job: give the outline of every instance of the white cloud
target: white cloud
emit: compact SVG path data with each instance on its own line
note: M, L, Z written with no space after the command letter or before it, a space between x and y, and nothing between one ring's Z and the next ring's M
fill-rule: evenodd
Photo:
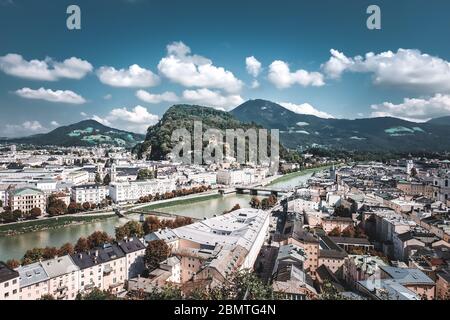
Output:
M228 110L235 107L244 101L240 95L233 94L225 95L218 91L205 88L193 90L184 90L179 98L174 92L167 91L161 94L153 94L143 90L138 90L135 95L141 100L145 102L154 104L162 102L168 102L172 103L179 102L189 103L207 106L223 110Z
M109 100L113 97L112 96L111 94L107 94L102 98L105 100Z
M254 89L258 88L260 86L260 82L259 84L258 80L254 79L256 80L253 80L251 84L251 88Z
M133 64L127 69L120 69L118 70L113 67L107 66L100 67L97 71L97 76L101 82L110 86L117 87L150 87L158 85L160 80L158 76L151 71L141 67L137 64Z
M405 98L402 103L396 104L389 102L385 102L381 104L370 106L374 110L371 114L372 117L381 117L390 116L412 121L421 122L427 121L432 118L446 116L450 115L450 95L437 94L429 98Z
M153 94L147 91L143 90L138 90L136 93L136 97L145 102L155 104L162 102L175 102L179 101L179 97L173 92L171 92L167 91L161 94Z
M95 115L91 118L105 125L113 127L119 129L140 133L145 133L150 125L153 125L158 122L159 118L158 116L150 113L148 111L145 107L138 105L133 108L129 110L126 108L117 108L110 111L105 117L100 117Z
M88 115L84 112L80 112L80 115L84 117L85 117Z
M51 121L51 125L57 127L61 125L56 121Z
M352 72L373 73L373 81L375 84L401 87L409 89L414 89L432 92L450 91L450 63L443 59L422 53L418 50L412 49L398 49L397 52L388 51L377 54L370 52L364 56L347 57L342 53L332 48L331 53L332 57L322 66L323 71L331 78L338 78L346 71Z
M46 89L42 87L36 90L28 88L23 88L15 91L15 93L21 97L29 99L35 99L44 100L52 102L64 103L75 104L82 104L86 102L86 101L83 97L72 91L68 90L58 90L54 91L51 89Z
M304 114L313 115L322 118L334 118L334 116L328 113L321 111L318 110L311 105L307 103L300 104L296 104L287 102L281 102L280 105L289 110L296 113L300 114Z
M93 70L93 66L87 61L74 57L67 59L62 62L55 61L51 58L47 58L44 60L36 60L36 59L28 61L18 54L10 54L12 53L0 57L0 69L7 74L18 77L36 80L55 81L62 78L75 79L80 79Z
M259 74L261 70L262 65L261 64L254 56L251 56L246 58L246 69L248 73L254 77L257 77Z
M48 131L47 129L40 124L40 122L36 121L26 121L21 124L6 124L1 132L1 135L9 137L20 137L27 136Z
M184 90L182 97L187 102L216 108L222 110L229 110L243 103L244 102L243 98L239 95L222 95L219 91L214 91L204 88L200 89L194 90Z
M186 87L196 87L222 89L228 92L233 93L240 91L243 85L242 81L236 78L233 73L221 67L217 67L213 65L212 61L207 58L197 55L192 55L190 48L181 42L175 42L167 45L167 56L161 59L158 65L159 72L171 81L182 85Z
M291 72L288 64L283 61L277 60L272 62L269 68L268 80L273 83L276 87L280 89L284 88L288 88L295 84L298 84L304 87L311 86L322 86L325 84L323 79L323 75L318 72L310 72L301 69L294 72Z

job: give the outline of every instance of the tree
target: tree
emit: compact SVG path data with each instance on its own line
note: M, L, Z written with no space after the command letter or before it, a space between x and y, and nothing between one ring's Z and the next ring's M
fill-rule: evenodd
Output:
M257 277L255 273L245 269L238 271L234 271L228 275L226 281L215 287L204 290L192 292L189 297L191 299L214 300L262 300L273 299L273 291L271 286L262 282L260 278Z
M40 208L37 207L33 208L30 212L30 217L31 219L35 219L39 217L40 215L41 217L42 212Z
M38 300L54 300L56 299L52 296L54 295L49 294L45 294L41 296Z
M3 206L3 202L4 201L0 200L0 208L4 207Z
M20 265L20 261L19 261L15 259L11 259L6 261L6 264L9 268L14 269L18 268Z
M352 226L348 226L347 228L342 231L341 236L343 237L347 237L354 238L355 236L355 228Z
M67 244L62 245L58 251L58 256L70 255L74 253L74 246L70 243L65 243Z
M145 234L148 234L158 230L162 228L162 224L160 220L156 217L154 216L150 216L146 218L143 224L143 230Z
M166 285L162 287L154 287L151 292L144 295L144 299L147 300L180 300L183 298L182 294L181 289L169 283L169 284Z
M339 205L341 206L336 207L334 211L334 215L340 217L352 217L352 215L349 208L343 207L345 206Z
M87 211L88 210L92 207L91 206L89 202L84 202L82 205L83 210Z
M109 185L111 181L111 179L110 174L106 174L103 180L103 184L105 185Z
M104 244L112 242L112 240L110 236L105 232L99 231L95 231L95 232L88 236L87 241L90 249L100 246Z
M68 207L68 209L67 207L69 213L72 214L77 213L78 209L77 203L75 202L71 202Z
M241 208L239 204L235 204L231 209L232 210L227 211L224 211L224 214L232 212Z
M348 300L344 297L343 297L333 284L328 280L325 280L322 287L322 291L320 295L320 300Z
M410 176L412 177L416 177L418 174L417 169L414 167L413 167L410 172Z
M68 208L66 204L63 200L59 199L54 195L50 195L48 199L47 212L48 212L50 216L54 216L66 214L68 212ZM70 213L74 213L76 212L72 212Z
M99 173L97 172L95 176L95 183L99 185L103 183L101 182L103 182L101 177Z
M122 240L126 237L136 236L141 238L144 234L143 227L139 222L135 221L129 221L124 225L116 228L115 231L115 236L118 241Z
M116 296L109 292L105 290L101 290L95 287L91 290L91 291L85 294L83 294L79 293L76 298L76 300L116 300L117 298Z
M144 260L146 266L149 270L153 270L157 268L161 262L168 258L170 251L170 247L166 244L164 240L154 240L149 243L145 251Z
M22 260L22 264L28 264L33 263L38 261L43 258L43 253L44 249L40 248L34 248L26 251L24 255Z
M42 257L44 260L51 259L56 258L54 257L58 256L58 249L55 247L47 247L43 249L42 253Z
M330 231L328 235L331 236L335 237L339 237L341 234L339 227L335 227L334 229Z
M155 178L155 175L153 170L149 169L141 169L140 171L139 169L137 176L137 180L147 180Z
M262 198L261 204L261 208L264 210L268 210L266 209L270 208L269 202L268 198L264 198L263 200Z
M74 250L79 253L82 252L86 251L90 249L89 243L87 239L83 237L80 237L77 242L75 246Z
M251 198L250 204L251 208L257 209L261 208L261 201L255 196Z
M274 195L270 195L268 198L268 203L270 207L272 207L276 205L277 201L277 197Z
M193 223L193 219L189 217L183 217L177 216L173 221L169 220L163 220L163 224L167 222L172 222L172 227L170 228L178 228L183 226L188 225Z

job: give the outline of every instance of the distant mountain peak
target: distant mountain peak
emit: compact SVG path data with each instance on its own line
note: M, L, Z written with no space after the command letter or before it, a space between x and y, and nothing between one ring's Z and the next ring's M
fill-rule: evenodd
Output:
M18 138L12 138L5 140L14 143L19 143L37 145L75 146L85 146L110 145L128 147L132 147L144 139L144 135L134 133L109 127L93 119L86 119L73 124L58 127L47 133Z

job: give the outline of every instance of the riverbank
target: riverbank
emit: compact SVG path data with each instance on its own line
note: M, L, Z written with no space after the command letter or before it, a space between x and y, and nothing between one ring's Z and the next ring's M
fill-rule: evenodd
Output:
M277 178L270 182L267 186L271 186L271 185L283 182L288 181L294 178L312 173L319 172L329 168L331 166L329 165L325 165L319 167L306 169L298 171L283 175Z
M107 213L91 213L67 215L47 218L0 225L0 237L6 236L17 235L31 232L42 231L52 229L62 228L73 225L97 222L116 216L115 214L106 212ZM186 196L181 199L174 198L169 200L161 200L154 203L141 204L127 210L125 214L133 214L133 209L138 209L144 211L155 211L158 209L180 205L186 205L198 202L211 200L222 196L217 193L211 194L211 190L206 193L208 194L198 194Z
M27 221L19 223L10 224L4 225L0 225L0 237L23 234L24 233L40 231L61 228L71 225L96 222L110 218L115 216L114 212L109 214L93 215L85 215L87 216L80 215L62 216L49 218L38 220Z
M174 199L170 201L168 201L157 203L153 203L155 204L150 203L146 206L139 207L139 211L149 212L150 211L155 211L162 208L167 208L180 205L186 205L210 200L220 198L223 196L217 193L216 194L202 195L197 196L184 199ZM132 214L134 210L130 210L125 214Z
M11 224L4 225L0 225L0 237L23 234L31 232L42 231L67 227L72 225L83 224L102 221L115 216L115 213L91 214L87 213L84 215L82 214L70 215L34 220ZM190 195L171 199L133 205L125 209L125 214L130 215L134 213L138 210L144 212L157 211L160 209L192 204L217 199L223 197L216 190L203 193ZM296 178L302 176L323 170L329 167L328 165L315 168L306 169L281 176L276 178L269 183L268 186L288 181Z

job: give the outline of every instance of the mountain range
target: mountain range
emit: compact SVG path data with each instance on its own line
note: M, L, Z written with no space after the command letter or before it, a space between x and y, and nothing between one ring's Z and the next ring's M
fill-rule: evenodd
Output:
M280 142L286 147L293 149L305 149L311 147L321 147L333 149L369 151L384 151L405 152L428 151L450 151L450 116L433 119L424 123L412 122L392 117L384 117L349 120L345 119L324 119L313 115L299 114L291 111L278 104L265 100L257 99L247 101L234 109L230 112L234 117L244 122L253 122L269 129L280 129Z
M71 146L86 146L107 145L128 147L132 147L144 140L145 135L130 132L108 127L94 120L86 120L73 124L59 127L45 134L39 134L18 138L2 138L0 142L37 145L49 145L70 147Z
M273 129L280 129L280 143L289 150L305 150L312 147L320 147L335 150L362 151L417 152L435 152L450 151L450 116L432 119L423 123L418 123L391 117L368 118L351 120L330 118L326 119L311 115L295 113L274 102L260 99L246 101L229 112L222 111L207 107L194 105L175 105L169 108L158 123L149 127L146 135L138 134L108 127L94 120L85 120L71 125L59 127L48 133L19 138L0 138L0 142L37 145L78 146L112 145L133 148L140 155L147 154L152 159L163 159L172 149L171 136L174 129L184 127L191 131L194 121L202 121L204 131L209 128L228 129L241 128L245 130L251 127ZM283 148L279 150L286 159L289 152Z

